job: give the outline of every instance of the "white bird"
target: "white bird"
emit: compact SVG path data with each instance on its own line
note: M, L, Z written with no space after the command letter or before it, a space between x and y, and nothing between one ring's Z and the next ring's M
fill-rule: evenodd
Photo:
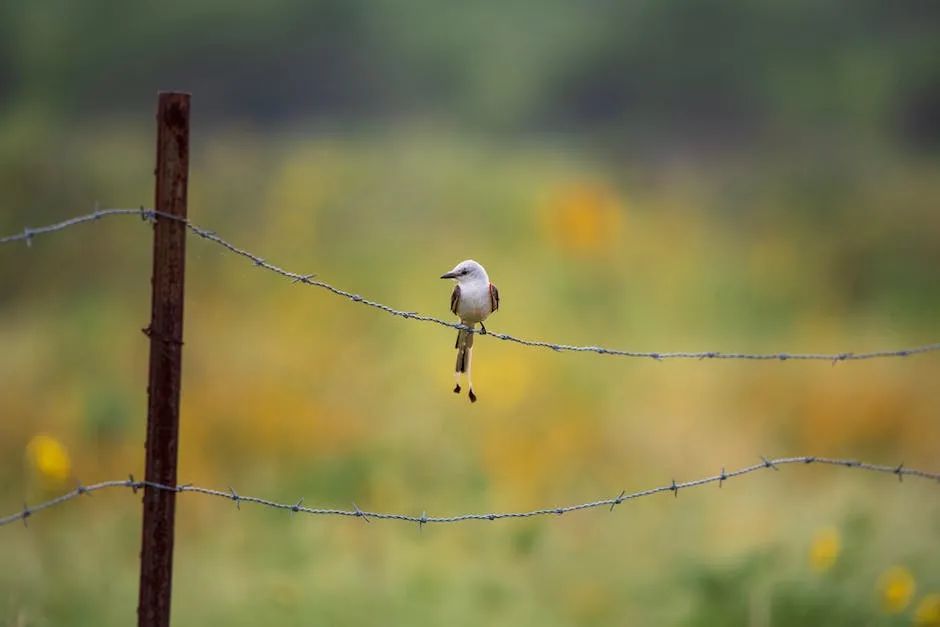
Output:
M452 279L456 281L451 297L450 310L459 317L461 323L473 329L478 322L481 326L482 334L487 333L483 321L499 307L499 294L496 286L491 283L483 266L473 260L466 260L461 262L451 271L442 275L441 279ZM457 355L455 370L455 394L461 391L459 380L461 373L467 373L469 401L474 402L478 399L474 393L471 376L471 354L474 334L465 330L458 330L456 345Z

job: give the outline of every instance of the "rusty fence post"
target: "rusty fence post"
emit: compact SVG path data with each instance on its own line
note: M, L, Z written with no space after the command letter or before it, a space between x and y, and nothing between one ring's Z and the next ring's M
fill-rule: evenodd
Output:
M152 289L152 309L150 325L144 330L150 341L145 481L174 487L177 482L178 433L181 372L186 226L182 222L154 215ZM138 620L139 627L168 627L170 618L176 492L144 487ZM185 219L187 215L187 191L189 160L189 128L190 94L162 91L158 96L155 184L155 211Z

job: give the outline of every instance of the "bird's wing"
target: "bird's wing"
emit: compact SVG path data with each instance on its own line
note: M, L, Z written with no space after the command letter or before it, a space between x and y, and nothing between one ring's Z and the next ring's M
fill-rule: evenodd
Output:
M491 306L491 312L498 310L499 306L499 294L498 290L494 284L490 283L489 286L489 290Z
M460 288L459 284L455 284L454 288L451 295L450 308L453 314L457 315L457 310L459 305L460 297Z

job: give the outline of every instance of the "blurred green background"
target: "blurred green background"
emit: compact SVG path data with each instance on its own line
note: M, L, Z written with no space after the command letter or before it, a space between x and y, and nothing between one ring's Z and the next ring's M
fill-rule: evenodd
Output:
M447 317L450 286L436 277L467 256L484 263L503 298L488 328L534 339L645 350L838 352L907 347L939 339L940 283L940 4L930 1L479 2L448 5L425 1L117 2L0 2L0 235L106 207L151 206L155 93L160 88L193 92L190 218L272 262L403 309ZM475 348L476 406L452 394L452 331L397 319L270 275L202 240L189 240L180 481L308 505L444 515L571 504L749 465L763 455L830 455L937 470L940 433L937 356L847 363L652 362L535 350L481 338ZM564 517L436 527L300 516L187 495L178 499L174 624L674 625L940 624L940 511L935 484L822 467L789 467L731 482ZM149 306L150 228L133 218L114 218L0 250L0 515L92 481L143 475ZM140 498L115 490L77 501L0 530L0 625L127 625L136 615Z

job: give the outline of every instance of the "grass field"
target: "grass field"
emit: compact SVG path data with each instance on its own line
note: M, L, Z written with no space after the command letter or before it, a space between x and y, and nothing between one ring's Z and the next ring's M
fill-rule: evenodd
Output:
M269 261L396 307L447 318L450 286L436 277L467 256L484 263L503 301L487 328L533 339L657 351L857 352L937 342L940 219L935 161L864 150L807 162L798 155L633 160L560 137L515 142L432 130L338 136L301 129L280 134L230 129L194 134L190 218ZM453 331L389 316L264 272L193 237L188 248L180 481L307 505L442 515L566 505L703 476L754 463L762 456L823 455L938 470L940 360L935 356L851 363L661 362L530 349L487 338L477 339L474 364L477 405L452 394ZM300 516L189 495L179 497L173 607L175 624L675 625L940 624L940 502L935 484L834 468L793 466L712 486L559 517L435 527ZM87 482L142 475L148 341L140 332L149 317L150 229L135 218L113 218L0 250L0 516ZM136 615L140 498L115 490L72 502L0 530L0 625L127 625ZM0 235L105 207L152 205L150 134L127 124L64 135L24 121L0 139Z

